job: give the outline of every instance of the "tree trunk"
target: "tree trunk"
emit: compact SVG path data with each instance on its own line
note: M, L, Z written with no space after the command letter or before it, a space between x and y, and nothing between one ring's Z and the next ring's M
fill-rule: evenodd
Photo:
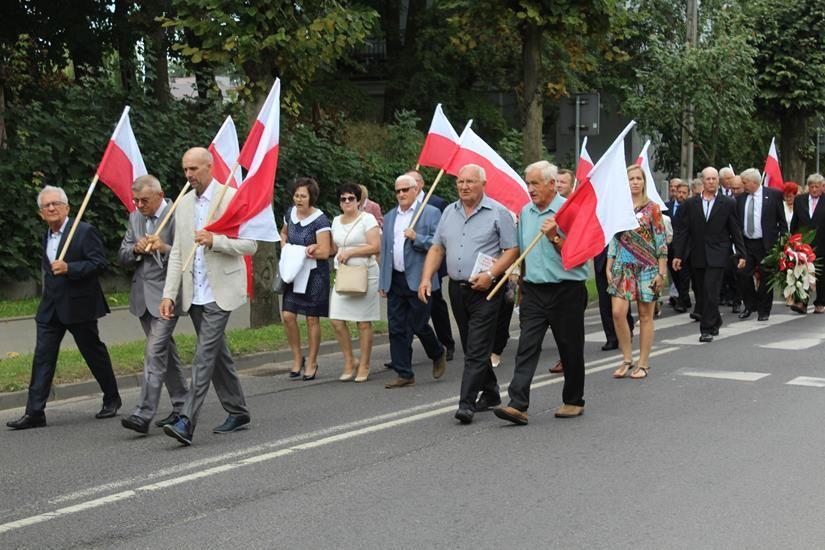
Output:
M541 87L541 38L539 29L533 22L526 22L523 30L524 110L523 145L524 163L526 165L541 159L543 147L542 138L543 114L543 91Z
M135 53L135 42L129 20L129 10L131 3L124 0L116 0L113 19L113 24L115 39L119 61L119 74L121 86L127 95L137 88Z
M5 149L8 147L7 142L7 135L5 121L5 87L0 83L0 149Z
M781 130L780 149L781 167L784 181L805 182L806 167L805 150L808 145L808 131L810 116L798 111L786 111L780 118Z
M150 84L150 92L161 107L167 106L170 98L168 54L169 43L167 31L155 18L167 14L169 8L170 0L161 0L157 2L145 2L143 7L149 11L147 19L147 47L152 54L146 57L147 62L151 59L153 63L151 70L147 70L147 79L151 79Z

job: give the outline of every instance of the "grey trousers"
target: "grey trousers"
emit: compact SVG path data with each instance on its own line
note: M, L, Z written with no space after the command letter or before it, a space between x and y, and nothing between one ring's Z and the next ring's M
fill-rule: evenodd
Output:
M144 351L144 376L139 403L133 414L148 421L154 417L158 409L162 387L165 383L171 401L173 410L179 413L182 408L186 398L187 392L186 380L181 371L181 363L175 342L172 335L177 323L177 318L166 320L152 316L149 312L145 312L140 318L140 322L147 339Z
M193 362L190 390L183 408L181 414L189 419L193 427L196 425L199 412L205 400L210 384L214 383L215 391L224 409L231 415L245 415L249 414L241 384L224 337L225 329L231 312L220 309L214 301L204 305L192 305L189 311L197 336L195 355Z

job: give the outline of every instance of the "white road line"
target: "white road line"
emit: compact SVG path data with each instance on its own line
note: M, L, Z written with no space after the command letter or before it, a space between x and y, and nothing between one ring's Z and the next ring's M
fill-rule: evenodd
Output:
M820 378L803 376L799 376L785 383L788 385L791 385L813 387L821 388L825 387L825 378Z
M654 331L669 329L678 326L692 324L694 321L687 315L675 315L657 319L654 320ZM605 336L603 331L599 330L585 335L585 340L588 342L604 342ZM634 330L638 336L638 326Z
M758 347L769 349L773 349L797 351L811 348L821 344L825 338L814 335L812 336L787 339L772 343L759 345Z
M106 505L115 502L131 499L143 494L161 490L251 465L264 462L349 439L401 426L454 411L458 396L388 415L381 415L364 421L368 422L378 420L378 423L297 444L275 451L269 451L214 467L173 478L145 485L132 489L39 514L6 523L0 525L0 534ZM622 357L614 356L591 362L586 372L590 374L614 368L613 363ZM563 377L546 374L535 377L531 387L533 390L563 381ZM409 411L433 406L439 407L434 409L390 420L383 420L390 416L406 415ZM678 347L668 347L652 351L651 357L663 355L677 351ZM597 367L592 365L608 363ZM451 405L441 406L447 402ZM502 398L506 394L502 390Z
M746 333L750 333L798 319L802 319L806 317L800 315L780 314L776 314L771 316L768 322L758 322L757 320L735 321L723 326L720 330L718 335L714 337L714 341L721 340ZM696 332L688 336L672 339L665 339L661 343L672 345L703 345L698 341L699 335L698 325Z
M768 373L753 372L741 371L724 371L704 370L680 369L677 374L684 376L709 378L716 379L722 379L753 382L771 375Z

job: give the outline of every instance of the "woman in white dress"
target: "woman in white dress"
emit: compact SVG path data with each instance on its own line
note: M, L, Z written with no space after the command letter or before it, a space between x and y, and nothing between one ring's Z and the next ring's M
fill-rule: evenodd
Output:
M343 294L336 291L334 286L331 292L329 315L345 360L343 371L339 379L345 381L365 382L368 378L370 369L370 360L373 338L372 321L380 320L380 304L378 292L379 278L379 267L375 256L380 250L380 229L377 221L373 215L359 210L358 205L361 195L361 189L355 184L342 184L337 191L342 214L334 218L332 226L333 251L335 255L335 268L342 264L367 266L368 279L367 292L363 294ZM347 320L357 322L360 336L360 359L356 367Z

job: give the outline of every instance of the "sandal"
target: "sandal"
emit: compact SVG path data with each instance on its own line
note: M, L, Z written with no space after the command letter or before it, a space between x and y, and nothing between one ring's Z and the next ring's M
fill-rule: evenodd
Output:
M637 366L635 370L630 374L630 378L638 380L646 378L648 375L649 367Z
M619 378L624 378L627 376L628 372L633 366L633 361L624 360L617 370L613 372L613 377L618 379Z

